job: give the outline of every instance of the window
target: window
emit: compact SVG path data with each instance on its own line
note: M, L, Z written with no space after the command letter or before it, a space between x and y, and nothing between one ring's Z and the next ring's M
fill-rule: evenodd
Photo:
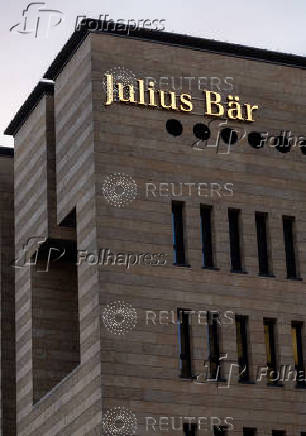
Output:
M227 428L223 426L214 426L214 436L227 436Z
M268 252L267 229L267 213L255 212L255 220L257 232L258 253L259 271L259 275L269 275L270 271L269 270L269 257Z
M295 368L297 372L297 385L301 385L306 384L301 380L305 378L304 371L303 353L302 338L302 333L303 325L301 322L297 322L293 321L291 325L292 343L293 349L293 353L295 364Z
M228 211L229 226L230 242L230 246L231 268L232 272L241 272L242 270L241 256L240 245L240 210L236 209L231 209L231 207Z
M184 436L196 436L196 433L197 427L195 423L184 423L183 426Z
M295 217L283 216L283 232L285 247L286 256L287 278L297 278L296 262L295 241Z
M202 261L203 267L210 268L214 267L213 253L212 232L212 206L207 206L201 205L200 214L201 212L201 224L202 246Z
M275 339L275 319L264 319L264 333L266 349L267 362L268 370L269 368L268 375L268 383L276 383L275 376L276 378L277 366L276 352Z
M219 380L221 378L220 369L220 354L219 331L219 325L218 314L210 312L206 315L208 316L208 322L209 336L208 334L209 342L209 349L210 371L210 375L211 379L215 379Z
M240 368L239 373L240 371L240 377L239 382L245 382L249 381L249 370L248 347L248 333L247 329L248 323L248 317L244 316L237 315L235 318L236 326L236 338L238 358L238 363Z
M174 263L179 266L186 266L185 246L184 239L184 222L183 218L184 210L184 202L172 202L172 214L173 236Z
M272 430L272 436L286 436L286 432L281 430Z
M31 267L32 317L32 324L33 402L36 403L52 389L76 367L80 364L80 332L78 302L77 249L76 240L48 239L44 244L40 245L35 255L35 260Z
M257 429L255 428L248 428L244 427L243 430L243 436L256 436L257 433Z
M183 378L192 378L191 365L191 347L190 340L191 336L190 331L190 320L189 311L185 309L178 309L177 320L178 318L178 327L179 331L178 333L179 341L180 363L180 376Z
M64 218L60 224L61 227L70 227L76 229L76 208L74 207L68 215Z

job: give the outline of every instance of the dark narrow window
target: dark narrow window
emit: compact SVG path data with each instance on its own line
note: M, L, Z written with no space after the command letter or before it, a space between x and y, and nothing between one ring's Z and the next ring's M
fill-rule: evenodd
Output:
M227 436L227 428L223 426L214 426L214 436Z
M76 240L49 239L39 246L31 267L32 337L32 363L33 385L33 403L37 402L49 392L80 364L80 330L78 296L77 247Z
M273 379L277 377L277 360L276 356L275 333L275 319L264 319L264 333L266 349L266 353L268 370L268 383L275 383L278 381Z
M295 368L297 372L297 385L303 385L305 384L303 380L305 378L304 371L303 353L302 338L302 332L303 326L302 322L297 322L293 321L291 325L292 340L293 352L295 364Z
M207 206L201 205L200 214L201 212L201 224L202 246L202 261L203 267L210 268L214 267L213 254L212 231L212 206Z
M183 378L192 378L191 367L191 341L190 326L190 322L189 311L185 309L178 309L177 320L178 318L178 325L179 333L178 331L179 342L180 364L180 376Z
M172 202L172 215L173 237L174 263L179 266L184 266L186 263L185 249L184 236L184 221L183 217L184 207L184 202Z
M244 427L243 430L243 436L256 436L257 432L257 429L256 428Z
M209 349L210 371L210 375L211 379L221 379L220 368L220 345L219 338L220 334L219 329L219 323L218 314L210 312L209 311L207 315L208 319L209 341Z
M283 216L283 232L285 247L286 256L287 278L297 278L296 262L295 247L294 227L295 223L295 217Z
M255 218L257 233L258 252L259 272L260 275L269 275L270 272L269 269L268 242L267 235L267 213L255 212Z
M236 337L238 358L238 362L240 369L239 368L240 375L239 382L245 382L249 381L249 370L248 347L248 316L242 316L238 315L235 317L236 327Z
M230 242L231 268L232 272L241 272L242 270L241 256L240 243L240 210L236 209L231 209L231 207L228 211L229 226Z
M196 436L196 433L197 427L195 423L184 423L183 426L184 436Z
M286 436L286 431L280 430L272 430L272 436Z

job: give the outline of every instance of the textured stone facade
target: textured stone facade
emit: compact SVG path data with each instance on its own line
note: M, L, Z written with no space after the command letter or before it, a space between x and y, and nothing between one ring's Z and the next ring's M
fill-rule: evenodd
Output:
M55 270L43 273L34 266L16 269L16 374L17 436L81 436L102 434L102 414L115 407L125 407L134 413L138 422L137 435L162 435L167 431L159 427L146 429L146 417L216 417L233 419L233 434L243 435L243 427L257 428L257 435L271 435L274 429L296 436L306 431L306 391L289 382L279 386L268 386L266 381L256 382L257 368L266 365L263 318L276 319L276 344L278 365L294 365L291 338L291 321L305 322L306 239L305 174L306 157L297 146L285 155L273 147L254 149L248 143L248 135L231 147L229 154L217 152L216 148L194 149L193 125L208 122L204 117L204 95L193 80L191 90L186 88L181 91L192 95L195 104L193 112L185 113L115 103L105 107L104 73L120 66L133 72L137 79L148 77L233 77L233 95L259 106L254 123L246 125L233 121L231 125L277 135L282 130L290 130L297 135L306 135L306 73L304 68L277 62L196 49L140 38L126 38L113 34L89 33L62 66L47 78L54 80L54 91L41 93L35 106L15 132L15 249L17 257L29 239L35 236L46 238L48 248L55 242L93 253L106 247L114 253L163 253L167 255L167 265L155 267L147 264L134 265L128 269L121 265L95 265L84 261L74 270L72 257ZM225 383L196 383L194 379L180 379L178 331L175 321L146 323L146 311L177 313L178 307L198 311L217 311L249 316L249 351L251 383L243 384L233 377L229 389ZM233 183L233 196L208 195L150 196L146 195L146 183ZM105 178L114 173L123 173L135 179L138 189L136 199L125 207L116 207L107 202L102 189ZM113 335L103 324L105 306L117 301L128 303L137 311L137 326L124 335ZM171 200L185 201L185 242L188 267L173 266ZM255 211L268 213L268 236L270 245L272 277L258 276L258 263ZM200 204L213 205L213 229L215 269L203 269L200 223ZM282 233L282 216L294 216L296 220L297 267L300 280L287 280L284 243ZM243 274L230 272L228 208L241 209L241 239ZM193 318L191 329L192 374L197 377L208 358L207 329ZM222 353L226 354L223 370L226 375L231 363L237 363L236 331L234 322L220 328ZM180 120L183 126L183 134L175 137L168 134L165 123L170 119ZM66 225L65 220L74 213L76 225ZM177 435L184 432L171 429L166 434ZM34 255L37 244L29 248ZM223 97L230 92L220 90Z

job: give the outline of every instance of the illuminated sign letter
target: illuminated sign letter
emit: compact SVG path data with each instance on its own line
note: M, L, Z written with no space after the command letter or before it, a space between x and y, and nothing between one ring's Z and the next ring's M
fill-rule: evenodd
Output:
M113 76L108 74L106 74L107 84L107 100L105 103L105 105L109 105L114 101L113 98L114 89Z
M220 116L224 115L224 108L222 104L220 104L221 99L221 95L216 92L212 91L204 91L206 96L206 110L205 114L208 115L216 116ZM213 105L217 109L217 113L212 112L212 107ZM211 97L215 97L214 101Z

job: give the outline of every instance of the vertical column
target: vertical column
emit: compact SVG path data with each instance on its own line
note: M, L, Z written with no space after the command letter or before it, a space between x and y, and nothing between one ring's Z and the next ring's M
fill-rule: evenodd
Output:
M271 436L272 434L272 430L270 426L270 425L263 423L262 425L258 426L257 431L257 436Z
M291 319L279 318L277 321L277 331L276 344L278 352L278 364L280 375L280 383L283 384L286 390L295 388L296 382L294 381L295 365L293 354L292 340L291 331Z
M306 279L306 261L305 257L306 243L305 244L306 236L306 222L301 220L299 217L296 217L295 228L296 253L296 255L297 276Z
M269 228L268 232L270 237L272 251L272 272L277 278L282 279L287 278L286 268L286 264L285 251L283 237L282 216L277 213L272 212L269 217Z
M192 359L193 375L198 377L197 381L203 383L206 381L207 369L204 365L207 364L209 357L207 330L207 322L206 311L196 308L195 313L191 317L192 323L191 327L192 335Z
M232 429L233 430L228 432L228 436L243 436L243 423L242 421L238 421L234 416L233 426L235 427Z
M200 203L193 203L190 201L185 203L185 237L186 245L187 263L191 265L193 269L200 269L202 266L202 261L201 263L202 255L201 237L200 216Z
M236 329L234 315L233 316L233 321L229 322L230 320L226 319L226 322L223 316L221 316L220 321L221 324L220 329L220 350L222 354L225 358L221 360L222 375L228 387L239 382L239 377L238 358L236 342Z
M249 360L250 380L256 383L258 377L260 373L260 368L267 366L266 350L264 340L263 318L261 314L256 312L251 312L249 315L249 323L248 321L249 329ZM266 384L268 379L264 376L261 383Z
M221 204L216 204L214 207L214 214L215 244L216 262L216 266L221 270L230 271L231 267L230 260L229 232L228 215L228 207L223 203Z
M253 275L258 275L258 258L257 237L255 223L255 210L248 208L247 209L243 208L241 211L241 251L243 270Z

